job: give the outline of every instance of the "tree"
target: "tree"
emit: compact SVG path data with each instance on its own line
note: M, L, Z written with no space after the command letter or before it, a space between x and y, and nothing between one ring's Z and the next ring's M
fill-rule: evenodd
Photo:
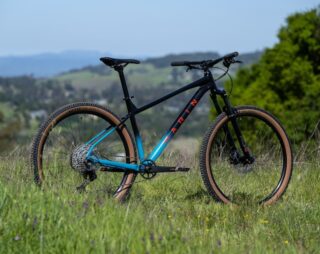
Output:
M295 141L299 142L310 136L320 118L320 19L319 12L315 9L307 12L294 14L287 18L287 24L279 30L278 36L279 40L272 48L266 49L259 62L248 68L239 70L234 81L235 86L233 94L233 102L236 104L248 104L257 105L270 111L276 115L284 124L290 135ZM226 87L230 86L230 82L227 82Z

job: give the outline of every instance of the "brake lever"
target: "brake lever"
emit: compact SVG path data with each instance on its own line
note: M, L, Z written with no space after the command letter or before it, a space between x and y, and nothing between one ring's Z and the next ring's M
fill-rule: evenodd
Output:
M223 65L227 68L228 68L232 65L230 64L239 63L239 64L243 63L243 62L239 60L235 60L234 58L226 58L225 60L224 58Z
M195 69L199 69L197 70L201 69L191 65L188 65L186 71L187 72L190 70Z

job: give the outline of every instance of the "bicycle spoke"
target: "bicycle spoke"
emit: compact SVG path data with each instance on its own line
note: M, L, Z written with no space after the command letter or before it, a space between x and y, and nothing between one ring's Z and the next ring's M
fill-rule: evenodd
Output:
M212 171L215 181L223 193L234 202L245 199L257 202L268 195L277 185L280 179L284 161L282 153L281 145L276 134L269 126L259 119L251 117L238 117L237 121L243 137L254 159L253 163L246 163L241 161L241 157L244 155L239 145L237 137L231 124L226 124L233 139L237 141L235 144L236 146L238 159L231 157L232 148L229 144L227 137L222 127L216 135L211 153Z
M43 151L42 159L43 167L43 173L48 186L54 187L57 191L70 190L74 190L83 183L84 178L77 169L71 166L71 159L74 149L84 144L111 124L99 117L88 114L77 114L69 117L61 122L51 130L47 138ZM94 154L102 159L120 160L124 162L129 161L130 157L126 151L122 140L117 132L114 132L95 147ZM117 190L124 176L124 173L98 172L96 179L89 183L85 190L92 192L103 192L109 195L113 195Z

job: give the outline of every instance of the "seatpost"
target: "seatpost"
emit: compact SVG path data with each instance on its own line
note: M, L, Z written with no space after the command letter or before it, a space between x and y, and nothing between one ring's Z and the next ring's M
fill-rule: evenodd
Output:
M124 99L126 102L131 99L130 98L126 82L123 71L123 66L119 65L120 66L115 66L114 69L118 72L122 87L124 95Z

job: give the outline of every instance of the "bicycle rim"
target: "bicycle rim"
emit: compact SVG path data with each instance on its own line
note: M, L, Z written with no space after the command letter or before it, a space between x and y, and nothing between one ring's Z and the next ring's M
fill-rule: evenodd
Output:
M69 192L76 192L76 188L84 181L83 175L71 163L71 159L76 148L84 144L102 130L115 123L110 120L94 112L83 112L79 111L70 113L58 122L44 134L46 137L43 146L39 151L41 154L41 165L42 185L45 188L49 188L58 192L64 191ZM115 131L107 138L100 143L94 150L95 155L105 159L126 162L130 162L128 147L120 131ZM92 169L96 171L97 178L86 187L86 192L92 192L103 193L112 196L116 194L120 187L127 177L127 173L120 173L100 171L101 167L96 165Z
M219 127L214 136L210 151L210 170L215 184L219 191L218 195L222 195L228 200L235 204L252 203L264 203L275 195L281 186L285 176L287 161L284 144L278 132L266 119L255 114L252 114L248 113L237 114L236 119L243 137L250 152L254 159L254 162L250 164L235 160L233 148L228 140L224 128L227 126L235 143L238 153L238 157L243 156L236 134L229 119Z

